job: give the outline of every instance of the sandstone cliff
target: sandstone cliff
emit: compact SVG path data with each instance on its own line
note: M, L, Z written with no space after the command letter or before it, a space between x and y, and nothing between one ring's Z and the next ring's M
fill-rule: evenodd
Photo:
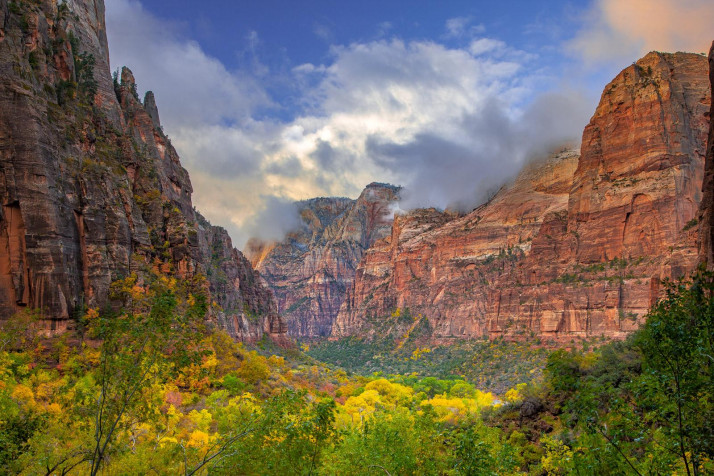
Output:
M659 280L689 272L696 264L696 214L701 195L710 96L705 58L699 55L651 53L621 72L606 88L597 109L583 135L580 158L572 151L526 168L512 186L504 189L491 201L462 218L450 219L435 211L416 211L395 220L390 237L377 243L363 258L352 286L333 327L333 337L370 333L372 320L407 313L415 326L426 318L434 338L504 336L511 338L540 337L562 341L589 336L621 337L638 326L647 309L660 293Z
M428 319L434 334L440 336L474 337L487 334L487 320L470 318L485 313L492 280L509 270L529 251L546 215L563 211L567 207L568 191L578 160L578 151L568 150L527 167L512 184L501 189L492 200L462 217L432 209L412 211L396 217L390 236L376 243L365 255L357 270L356 278L333 327L333 336L338 337L360 333L367 317L374 319L392 314L398 309L397 314L409 313L416 325L421 318Z
M367 186L357 200L342 198L317 198L296 203L303 224L301 228L290 233L280 243L262 243L254 239L249 243L247 254L275 295L280 313L286 321L289 335L309 338L329 335L335 318L344 299L347 289L352 285L356 268L366 250L375 242L389 233L392 219L392 207L398 196L399 188L389 185L374 183Z
M0 2L0 202L0 318L26 307L37 309L50 332L65 331L85 307L102 307L109 304L108 294L111 281L136 273L140 278L153 269L173 275L211 293L211 317L237 338L255 340L265 333L279 335L285 331L268 290L263 288L247 260L235 249L225 231L208 223L194 211L191 201L192 187L186 170L181 166L178 155L161 128L153 94L148 94L142 104L137 95L133 75L126 67L112 82L104 25L103 1Z
M705 262L710 270L714 265L714 101L712 101L709 113L710 127L707 146L705 169L705 175L703 185L703 194L700 212L700 245L699 249L700 261ZM714 42L713 42L708 56L709 68L709 78L712 91L712 95L714 98Z

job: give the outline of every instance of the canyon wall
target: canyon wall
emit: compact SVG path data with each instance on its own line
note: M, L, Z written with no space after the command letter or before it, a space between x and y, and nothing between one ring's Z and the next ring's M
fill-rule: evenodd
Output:
M140 284L149 273L165 273L210 294L210 317L237 339L256 340L267 334L280 338L286 331L270 294L243 255L234 249L225 230L212 226L192 208L190 179L168 137L163 133L153 94L148 93L142 102L137 95L134 77L126 67L114 80L110 74L103 1L71 1L11 2L0 0L0 265L0 319L24 308L36 309L49 332L63 332L85 308L110 306L109 288L112 281L136 274Z
M333 327L332 336L370 335L373 320L407 313L415 324L426 318L434 339L485 337L542 338L557 341L596 336L620 338L640 326L645 312L659 295L663 279L681 276L694 268L697 261L697 212L700 201L711 95L705 57L694 54L666 54L652 52L620 73L605 89L593 117L584 132L579 156L568 150L543 162L531 164L511 186L504 188L491 201L463 217L454 218L434 210L417 210L395 219L391 235L375 244L365 255Z
M710 127L707 146L705 169L705 174L703 186L703 195L700 210L700 244L699 249L700 261L706 264L710 270L714 265L714 101L712 101L709 113ZM708 58L709 66L709 77L712 90L712 95L714 98L714 42L712 42Z
M267 243L256 240L250 241L246 253L267 284L274 292L280 314L286 322L289 335L302 338L324 337L330 335L333 323L348 290L352 284L357 266L366 250L390 232L394 205L400 188L385 184L373 183L366 187L357 200L342 198L318 198L295 203L303 225L291 232L280 242Z
M563 212L567 208L568 193L579 155L577 150L565 150L547 159L538 161L525 168L513 184L503 187L490 201L464 216L431 209L420 209L396 216L390 236L377 242L365 255L357 270L354 284L340 310L332 331L333 338L371 332L369 321L394 313L399 308L398 314L409 313L415 322L427 317L434 335L468 338L487 334L487 320L470 318L487 313L490 291L496 278L507 272L528 254L546 216Z

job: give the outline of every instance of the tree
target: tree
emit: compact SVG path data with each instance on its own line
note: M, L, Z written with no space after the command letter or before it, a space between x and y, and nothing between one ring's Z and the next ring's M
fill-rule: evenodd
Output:
M309 404L306 392L285 391L267 400L257 413L259 419L253 424L251 434L240 441L230 455L212 467L212 473L220 474L315 474L321 465L323 453L336 435L335 428L335 402L330 399L325 399Z
M146 396L144 392L160 375L170 373L173 368L182 368L198 361L201 354L192 344L194 337L199 334L206 308L204 297L190 299L193 303L178 310L179 301L174 290L176 282L166 278L158 279L149 286L140 286L135 274L113 285L113 297L123 300L127 310L116 315L106 314L90 323L90 336L100 340L100 362L94 374L99 390L93 407L94 431L94 444L87 454L92 476L98 473L117 433L131 423L131 417L143 420L151 418L153 409L145 404Z
M670 450L678 454L688 475L699 474L702 460L714 458L714 311L714 276L711 272L699 271L689 280L670 284L663 299L650 311L648 320L635 341L644 355L643 384L649 388L643 395L655 408L656 421L671 438Z
M577 430L574 435L580 447L590 448L585 452L573 452L571 462L587 474L614 470L636 474L652 474L671 473L695 475L714 470L711 462L714 456L714 316L714 274L700 270L690 279L667 284L665 296L649 312L644 326L627 341L610 343L597 352L582 353L557 351L549 356L547 370L548 382L553 393L548 397L557 401L565 411L563 418L566 424Z

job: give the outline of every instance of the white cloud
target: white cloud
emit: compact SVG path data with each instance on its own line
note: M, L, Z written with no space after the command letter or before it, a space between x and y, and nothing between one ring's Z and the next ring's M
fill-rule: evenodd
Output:
M326 69L324 65L316 66L310 63L304 63L293 68L292 71L295 73L307 74L316 73L324 73Z
M406 186L410 197L404 205L471 206L491 188L517 172L532 151L539 151L561 138L578 137L587 118L578 94L562 95L521 107L529 92L527 71L532 58L496 39L480 39L465 48L453 48L431 41L403 41L395 38L333 47L326 65L301 64L292 70L296 84L303 84L304 110L288 123L256 118L255 109L270 104L270 99L252 74L228 70L194 43L176 34L165 34L166 25L146 12L136 0L114 0L107 5L108 27L113 65L130 65L140 85L155 90L163 121L192 177L195 204L211 221L227 227L239 247L254 233L272 239L294 224L286 201L329 195L356 196L369 181L386 181ZM481 28L466 21L450 25L454 32L471 33Z
M481 38L472 42L469 47L469 51L474 55L479 55L487 53L500 52L504 51L506 48L506 44L502 41L489 38Z
M313 33L319 38L324 41L329 42L331 41L334 35L330 27L326 25L318 23L313 24Z
M458 38L466 36L470 36L484 32L486 27L482 24L473 25L471 17L453 17L455 18L448 19L445 24L447 38Z
M401 206L407 208L437 206L469 210L520 170L527 160L541 156L578 137L591 110L588 99L576 92L565 91L541 96L527 107L523 113L512 114L510 108L495 95L487 96L479 106L455 121L463 135L461 140L449 140L446 136L424 129L407 142L394 142L378 134L368 138L368 151L384 168L392 171L405 179L406 183Z
M377 37L381 38L385 36L391 31L393 27L392 23L388 21L385 21L380 23L377 27Z
M464 17L455 17L447 20L445 25L448 33L450 36L457 37L462 35L464 31L466 26L469 22L469 19Z
M593 6L584 19L583 27L568 45L571 51L587 62L629 61L653 50L670 52L683 51L699 53L707 51L714 36L714 3L710 0L596 0Z
M205 53L197 42L180 37L175 26L155 18L136 0L112 0L106 4L111 63L113 68L129 66L135 74L139 87L155 90L163 119L167 126L183 125L216 124L227 121L233 122L248 119L254 107L270 105L268 96L255 79L239 72L229 71L221 62Z

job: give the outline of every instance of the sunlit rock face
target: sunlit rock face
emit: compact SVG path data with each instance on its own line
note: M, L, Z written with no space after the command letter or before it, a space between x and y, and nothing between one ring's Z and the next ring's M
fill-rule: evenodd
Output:
M279 310L286 322L289 335L304 338L312 338L330 335L333 322L354 279L355 271L365 251L377 241L390 233L393 212L400 189L390 185L374 183L368 185L356 200L344 198L317 198L296 203L302 222L300 229L288 233L283 241L267 243L256 240L249 242L246 252L251 261L275 295Z
M492 280L512 267L528 253L545 217L550 213L561 212L567 208L568 192L578 157L577 151L569 150L543 161L539 161L526 168L513 183L501 189L492 200L464 216L431 209L418 209L396 217L390 236L376 243L366 254L358 268L355 281L333 327L333 336L338 337L360 332L365 317L388 315L397 308L408 309L412 316L428 316L435 336L471 337L487 334L487 321L470 318L477 313L484 313Z
M164 272L205 290L211 298L210 317L237 339L256 340L269 333L279 338L285 331L269 291L263 287L248 261L234 249L225 230L212 226L192 208L190 179L168 137L162 131L153 94L148 94L143 104L136 95L136 83L130 70L124 68L115 83L110 74L102 1L73 1L60 4L49 0L16 3L19 13L5 7L0 38L0 270L0 319L24 308L37 309L50 334L67 330L84 308L110 306L109 289L112 282L136 273L140 285L149 272Z
M503 188L493 199L462 218L431 210L418 210L396 219L390 236L376 243L365 255L333 327L333 337L370 333L370 321L408 307L410 315L428 317L434 339L483 337L542 338L563 342L590 336L620 338L638 327L651 303L661 294L661 280L691 272L697 260L695 217L701 197L710 97L706 58L700 55L651 53L621 72L605 89L598 107L584 132L580 152L566 151L528 166L511 185Z

